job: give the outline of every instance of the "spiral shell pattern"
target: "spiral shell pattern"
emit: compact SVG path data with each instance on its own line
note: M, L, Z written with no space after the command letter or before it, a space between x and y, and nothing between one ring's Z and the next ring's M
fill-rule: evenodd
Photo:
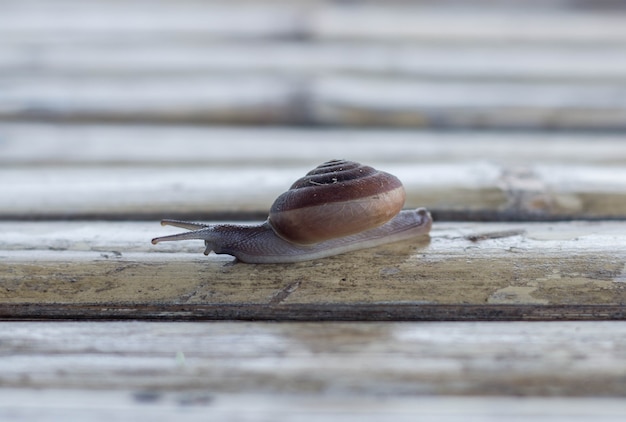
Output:
M352 161L334 160L322 164L294 183L289 190L278 197L270 209L269 222L274 231L284 239L297 244L308 245L339 237L347 236L380 226L390 220L402 209L405 199L405 191L399 179L392 175Z

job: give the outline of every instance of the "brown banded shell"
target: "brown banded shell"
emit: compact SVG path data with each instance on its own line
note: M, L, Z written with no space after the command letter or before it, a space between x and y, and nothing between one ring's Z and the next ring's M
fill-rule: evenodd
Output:
M270 209L269 222L276 233L281 237L291 242L304 245L316 243L361 232L382 225L391 219L402 209L405 199L405 191L399 179L392 175L358 163L349 161L334 160L322 164L294 183L289 190L278 197Z

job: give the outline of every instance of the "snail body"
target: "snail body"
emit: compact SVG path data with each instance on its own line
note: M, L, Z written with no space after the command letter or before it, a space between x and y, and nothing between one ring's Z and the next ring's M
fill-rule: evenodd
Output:
M153 239L153 244L163 241L194 239L205 240L205 253L231 254L244 263L291 263L321 258L407 239L429 233L433 219L424 208L402 210L405 198L404 187L395 176L354 162L333 160L319 166L294 183L289 190L278 197L272 206L267 220L259 225L205 224L163 219L162 224L184 228L192 231Z

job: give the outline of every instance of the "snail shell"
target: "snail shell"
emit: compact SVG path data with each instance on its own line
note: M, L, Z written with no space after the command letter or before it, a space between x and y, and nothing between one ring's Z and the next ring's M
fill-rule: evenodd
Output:
M205 255L212 251L233 255L241 261L251 263L279 263L296 262L320 258L406 239L429 233L433 219L424 208L401 211L405 200L405 191L400 181L395 176L355 162L335 160L322 164L294 183L289 190L278 197L272 206L267 221L259 225L247 226L243 225L217 224L210 225L172 220L163 220L162 224L185 228L193 231L152 239L153 244L163 241L194 239L205 240Z
M405 191L399 179L392 175L355 162L334 160L320 165L295 182L288 191L280 195L275 201L270 209L268 221L276 233L284 239L299 244L308 245L335 238L353 234L382 225L396 215L401 210L405 200Z

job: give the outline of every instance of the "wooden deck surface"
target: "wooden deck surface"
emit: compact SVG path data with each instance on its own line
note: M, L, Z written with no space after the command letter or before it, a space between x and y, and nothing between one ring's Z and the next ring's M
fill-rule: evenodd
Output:
M531 421L622 421L626 416L626 332L626 7L612 0L440 1L210 1L0 0L0 357L0 419L21 421L180 420L351 420ZM436 219L430 237L293 265L252 265L236 263L229 256L203 256L201 241L151 245L150 239L173 231L158 224L160 218L246 222L263 221L274 198L308 170L334 157L360 161L397 175L407 188L407 207L426 206Z

